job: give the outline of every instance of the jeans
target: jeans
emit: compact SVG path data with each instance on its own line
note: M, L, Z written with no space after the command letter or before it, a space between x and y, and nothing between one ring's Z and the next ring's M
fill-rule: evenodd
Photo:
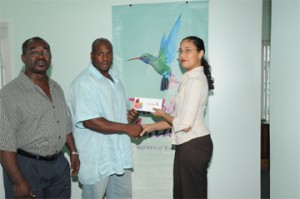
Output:
M83 189L82 196L83 199L103 199L105 195L107 199L131 199L132 197L132 187L131 174L131 170L125 170L125 173L122 175L118 175L114 174L106 177L100 181L95 184L89 185L83 185Z

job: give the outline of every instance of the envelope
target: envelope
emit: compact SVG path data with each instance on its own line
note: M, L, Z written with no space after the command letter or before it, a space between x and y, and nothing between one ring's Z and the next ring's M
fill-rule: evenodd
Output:
M163 109L162 108L162 99L149 98L135 97L133 103L133 108L138 111L149 112L154 112L153 108Z

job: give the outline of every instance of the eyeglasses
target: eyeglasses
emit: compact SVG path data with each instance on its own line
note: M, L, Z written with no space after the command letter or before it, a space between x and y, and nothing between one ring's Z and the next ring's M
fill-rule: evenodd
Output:
M34 57L41 56L49 57L51 54L48 50L44 50L40 51L36 50L31 50L29 53L30 55Z
M192 50L198 50L196 49L183 49L185 50L180 49L179 48L178 53L181 54L184 52L186 54L190 54Z

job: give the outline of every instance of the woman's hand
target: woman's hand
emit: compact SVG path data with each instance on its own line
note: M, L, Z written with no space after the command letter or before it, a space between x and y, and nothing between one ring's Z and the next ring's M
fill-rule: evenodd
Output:
M168 114L164 111L161 109L159 109L153 108L154 111L156 111L151 114L157 117L161 117L172 126L173 125L173 121L174 117Z
M144 136L143 135L151 132L155 130L153 127L154 127L154 124L144 124L142 125L143 129L140 134L140 136Z
M152 109L156 112L151 113L155 116L158 117L164 117L166 115L165 111L164 111L161 109L154 108Z

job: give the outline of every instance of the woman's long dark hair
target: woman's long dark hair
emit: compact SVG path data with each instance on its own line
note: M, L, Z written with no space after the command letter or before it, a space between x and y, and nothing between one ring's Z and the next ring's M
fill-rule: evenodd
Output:
M211 75L211 67L210 65L204 56L203 56L201 60L201 63L204 68L204 72L206 76L208 84L209 91L214 89L214 80ZM203 40L198 37L194 36L189 36L185 38L181 41L188 40L189 40L193 42L196 47L199 53L202 49L203 50L205 54L205 48Z

